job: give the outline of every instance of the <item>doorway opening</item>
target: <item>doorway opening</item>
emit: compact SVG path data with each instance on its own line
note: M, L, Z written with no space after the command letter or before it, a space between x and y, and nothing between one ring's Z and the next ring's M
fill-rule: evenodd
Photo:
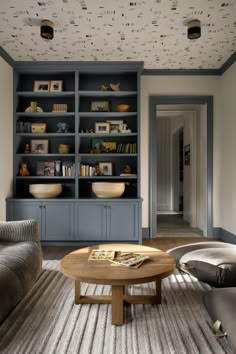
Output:
M213 136L212 132L213 124L212 104L213 100L211 96L188 96L184 97L152 96L150 100L150 212L150 237L163 236L164 232L168 236L196 236L203 235L207 237L213 237L212 214L212 164Z

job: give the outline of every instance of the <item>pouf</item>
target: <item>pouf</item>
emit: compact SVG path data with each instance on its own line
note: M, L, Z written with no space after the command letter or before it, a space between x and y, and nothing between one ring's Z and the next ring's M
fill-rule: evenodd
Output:
M177 268L196 277L201 281L205 282L214 287L227 287L236 286L236 247L235 245L219 242L203 242L179 247L168 251L175 259Z
M213 321L220 321L221 325L222 332L226 332L226 337L234 353L236 353L236 337L235 333L236 323L236 288L225 288L223 289L214 289L206 293L203 297L203 301L206 308L209 314Z

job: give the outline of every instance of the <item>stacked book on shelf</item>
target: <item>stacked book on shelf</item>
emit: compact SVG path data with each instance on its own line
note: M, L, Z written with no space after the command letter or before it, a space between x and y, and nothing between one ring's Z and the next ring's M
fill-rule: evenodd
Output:
M84 177L93 176L94 174L95 167L94 169L94 167L88 164L82 164L81 162L80 166L79 175Z
M137 144L135 143L120 143L117 145L116 152L119 153L137 153Z
M139 253L129 252L123 252L111 250L103 249L95 249L91 251L91 252L88 259L89 262L100 261L108 261L115 265L132 268L136 268L140 267L143 262L150 257L147 256Z

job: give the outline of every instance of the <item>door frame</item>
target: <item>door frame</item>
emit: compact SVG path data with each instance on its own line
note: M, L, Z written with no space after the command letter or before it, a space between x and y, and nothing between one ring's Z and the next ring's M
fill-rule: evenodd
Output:
M156 183L157 179L157 162L156 139L156 131L157 127L156 116L156 105L181 105L188 104L195 105L199 104L201 105L206 104L207 108L207 238L213 238L213 96L149 96L149 134L150 138L149 151L150 170L149 177L149 209L150 211L149 216L150 234L150 238L155 237L157 232L156 221L157 195L157 187Z

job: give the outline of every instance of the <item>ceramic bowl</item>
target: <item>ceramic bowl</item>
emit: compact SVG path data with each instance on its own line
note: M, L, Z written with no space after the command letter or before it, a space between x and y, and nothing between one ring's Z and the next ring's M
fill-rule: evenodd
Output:
M64 154L69 153L70 151L70 145L66 144L59 144L58 149L59 153Z
M118 198L124 193L125 187L125 183L121 182L93 182L92 185L92 190L98 198Z
M128 112L130 109L130 105L125 104L121 104L116 106L116 110L119 112Z
M36 198L54 198L58 196L62 191L62 184L30 184L29 187L29 192Z

